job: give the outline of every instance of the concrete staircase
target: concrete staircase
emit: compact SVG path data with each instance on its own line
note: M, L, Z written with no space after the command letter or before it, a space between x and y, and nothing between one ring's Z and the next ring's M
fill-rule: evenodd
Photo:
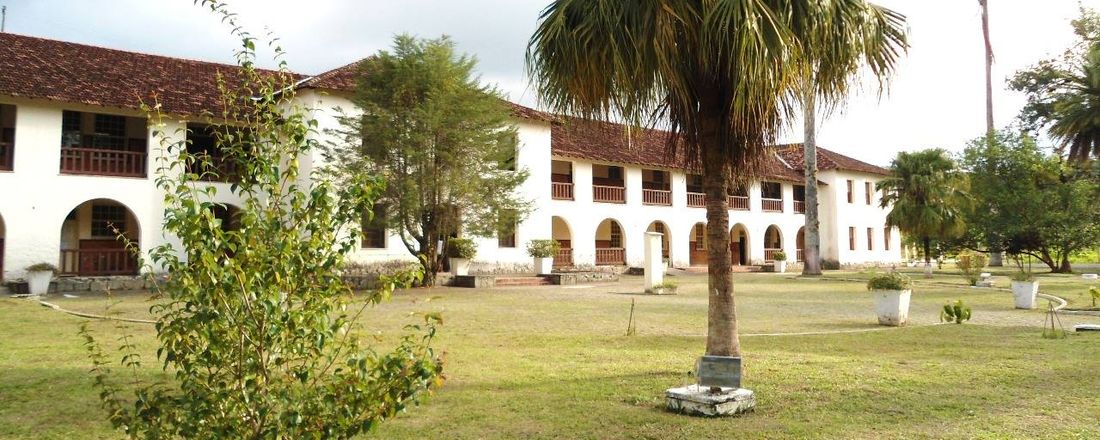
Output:
M538 276L514 276L510 277L495 277L495 287L517 287L540 286L553 285L554 283L546 277Z

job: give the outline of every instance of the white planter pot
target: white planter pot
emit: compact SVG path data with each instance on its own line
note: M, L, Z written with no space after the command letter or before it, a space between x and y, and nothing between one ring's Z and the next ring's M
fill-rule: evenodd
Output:
M785 273L787 265L787 261L775 261L775 268L776 272L781 273Z
M534 257L534 269L536 274L539 275L551 274L553 266L553 257Z
M53 276L53 271L29 271L26 275L26 279L28 286L29 294L36 295L40 295L48 293L49 286Z
M911 290L873 290L872 294L875 300L875 307L879 324L883 325L896 326L904 325L907 321L911 294Z
M461 258L449 258L450 266L452 275L459 276L464 276L468 275L471 262L469 259Z
M1039 285L1038 281L1012 281L1011 286L1014 298L1015 306L1018 309L1032 309L1036 308L1036 298L1038 291Z

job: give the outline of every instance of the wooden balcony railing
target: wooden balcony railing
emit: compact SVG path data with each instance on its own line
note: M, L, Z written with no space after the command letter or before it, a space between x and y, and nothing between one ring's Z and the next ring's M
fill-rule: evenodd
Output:
M625 203L625 187L613 186L593 185L593 199L595 202L616 203Z
M794 200L793 207L795 213L797 213L802 214L806 212L806 206L805 201Z
M803 262L804 260L804 249L800 248L796 250L796 261L799 262Z
M13 170L14 145L11 143L0 142L0 171L9 171Z
M60 170L62 173L127 177L146 177L146 152L139 152L83 148L76 148L62 147L61 152Z
M745 196L728 196L728 204L730 210L738 210L747 211L750 209L749 204L749 197Z
M91 249L89 250L61 250L60 275L97 276L122 275L136 275L138 271L137 259L128 249Z
M765 248L764 253L764 258L766 262L773 262L774 260L774 256L776 252L782 250L778 248Z
M574 200L574 187L572 183L568 183L552 182L552 198L556 200Z
M672 195L672 191L643 189L643 204L649 205L670 206L672 205L671 199Z
M762 210L765 212L783 212L783 199L762 198Z
M687 206L697 208L705 208L705 193L687 192Z
M596 265L625 265L625 252L623 248L596 248Z
M553 266L561 267L562 266L573 266L573 253L571 248L559 248L558 252L554 255Z

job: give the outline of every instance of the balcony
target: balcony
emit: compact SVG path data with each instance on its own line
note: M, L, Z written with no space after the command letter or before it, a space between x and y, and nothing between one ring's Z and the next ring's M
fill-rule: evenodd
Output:
M553 261L553 266L560 267L573 265L573 253L571 248L563 248L559 248L559 250L555 255Z
M749 204L749 196L728 196L728 200L727 200L730 210L748 211L750 209Z
M624 248L597 248L595 257L596 265L625 265L625 252Z
M138 271L137 259L128 249L122 249L86 249L82 250L66 249L61 250L61 260L59 265L60 275L97 276L124 275L136 275Z
M687 206L695 208L705 208L705 194L696 192L687 192Z
M61 147L61 156L60 171L65 174L94 175L125 177L146 177L146 152L70 147Z
M551 182L552 186L552 199L557 200L574 200L574 185L571 183Z
M593 185L593 199L596 202L611 203L625 203L625 187L620 186Z
M9 142L0 142L0 171L13 171L14 144Z
M762 210L765 212L783 212L783 199L762 198Z
M793 204L793 208L795 213L800 214L804 214L806 211L806 206L805 201L795 200Z
M671 206L672 204L671 200L672 192L665 190L659 190L643 189L643 204L647 205L666 206Z

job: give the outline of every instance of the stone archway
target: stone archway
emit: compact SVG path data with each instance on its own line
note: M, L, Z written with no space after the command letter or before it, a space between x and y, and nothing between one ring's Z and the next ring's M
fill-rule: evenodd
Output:
M750 265L751 259L750 249L751 250L748 232L747 228L742 223L737 223L731 227L730 234L730 238L731 260L733 265L738 266Z
M670 255L671 245L670 228L663 222L658 220L651 223L647 228L647 232L654 232L662 234L662 258L666 261L670 262L671 254Z
M805 227L801 227L798 231L796 235L796 262L804 262L805 236Z
M566 221L561 217L553 215L551 223L552 229L551 234L551 238L557 241L560 248L553 261L553 265L559 267L574 265L573 258L573 249L571 229Z
M624 231L620 223L613 219L609 218L602 221L597 227L595 237L595 255L596 265L625 265L625 242Z
M690 231L689 244L689 262L691 266L706 266L708 262L706 230L705 223L699 222L694 225Z
M780 229L776 225L771 225L765 230L764 239L764 259L766 262L770 262L774 261L774 253L783 249L783 241Z

